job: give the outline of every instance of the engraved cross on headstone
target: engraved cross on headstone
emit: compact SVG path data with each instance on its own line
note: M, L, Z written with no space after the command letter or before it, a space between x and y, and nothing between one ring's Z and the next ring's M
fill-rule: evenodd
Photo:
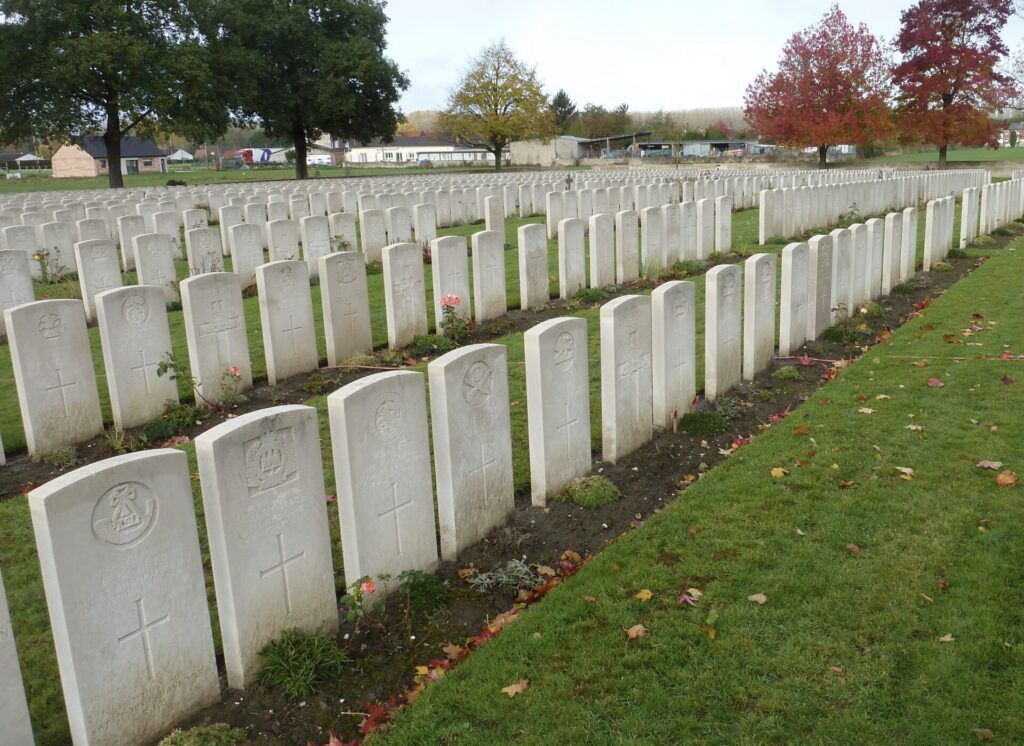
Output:
M139 637L142 641L143 649L149 679L153 680L155 676L155 670L152 656L150 636L151 630L168 622L170 616L166 614L152 621L147 622L143 599L139 598L135 601L138 624L137 628L118 638L119 647Z
M146 396L151 394L149 382L149 369L155 369L159 366L159 362L146 363L146 355L144 350L140 350L139 353L141 362L140 365L130 368L131 373L141 372L145 388Z
M627 332L629 343L629 350L625 359L619 366L619 379L632 378L633 387L633 412L636 419L640 419L640 396L641 380L640 375L645 369L650 370L650 363L649 354L640 351L638 343L638 331L634 329Z
M564 430L566 447L566 456L571 452L571 429L579 421L578 417L574 417L570 418L571 410L569 402L565 402L564 407L565 416L562 423L556 426L556 430L561 434Z
M223 301L219 299L211 302L211 309L216 316L212 321L199 325L200 336L214 336L217 350L219 364L224 365L229 361L230 349L230 341L228 332L238 328L240 320L238 315L222 316L223 308Z
M292 345L293 354L297 354L297 345L295 333L303 329L301 325L296 326L294 320L293 315L289 313L289 327L282 330L283 333L289 334Z
M260 579L262 580L269 576L279 572L281 573L286 606L286 612L289 616L292 611L292 606L288 573L288 564L305 558L305 552L301 551L291 556L286 556L283 533L279 533L276 535L279 559L277 563L263 570L260 570Z
M487 475L486 471L487 467L498 463L494 457L486 459L486 447L484 443L480 443L480 464L468 470L467 474L472 476L479 473L482 481L483 489L483 495L485 502L488 498L487 479Z
M392 479L390 483L392 502L392 507L382 512L378 513L378 518L380 522L386 517L393 517L397 549L397 554L402 555L402 542L400 529L399 512L401 509L412 506L412 499L411 495L404 503L398 503L397 487L397 483Z
M52 386L46 386L45 391L58 391L62 402L63 416L68 417L68 409L65 389L78 385L77 381L64 382L62 370L59 368L56 369L57 377L57 384Z
M419 285L419 280L414 278L412 263L403 265L403 275L402 280L394 287L406 305L409 316L411 317L415 315L415 295Z

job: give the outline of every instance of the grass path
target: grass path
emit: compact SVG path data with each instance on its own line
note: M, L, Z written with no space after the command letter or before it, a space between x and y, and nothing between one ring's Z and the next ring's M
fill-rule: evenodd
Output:
M1024 474L1023 361L1000 361L1001 352L1024 353L1023 241L1016 241L818 392L806 405L684 492L677 502L602 553L576 577L559 588L400 714L378 744L463 743L892 743L937 744L974 742L983 728L1005 743L1024 743L1024 582L1024 498L1021 487L997 487L996 472L975 467L984 458ZM687 587L704 592L697 609L676 602ZM500 689L525 678L529 689L511 700ZM647 636L628 641L623 629L644 624ZM632 597L643 588L655 594L646 604ZM768 596L763 606L746 599L759 592ZM790 471L784 478L770 476L776 466ZM908 481L896 467L915 470ZM963 336L973 323L983 330Z

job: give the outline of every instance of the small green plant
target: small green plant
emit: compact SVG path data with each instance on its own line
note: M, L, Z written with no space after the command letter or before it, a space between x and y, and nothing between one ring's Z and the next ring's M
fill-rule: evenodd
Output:
M785 365L772 372L772 377L778 380L796 382L803 380L802 376L795 366L789 365Z
M159 746L234 746L248 742L248 736L246 730L241 728L234 728L224 722L198 726L185 730L175 729L159 743Z
M200 411L193 405L186 403L169 400L165 404L165 411L161 418L171 423L175 435L196 423L200 416Z
M366 275L378 275L383 273L383 268L381 262L374 262L366 265Z
M107 445L111 452L121 455L139 450L145 447L148 441L143 434L135 435L123 430L111 429L104 432Z
M741 258L748 258L759 252L760 247L733 247L732 253Z
M523 559L512 559L503 566L499 566L492 571L473 574L467 581L472 589L480 593L485 593L497 590L513 593L521 589L533 589L540 581L540 576Z
M582 304L590 304L602 302L608 298L608 294L604 289L598 288L581 288L576 294L575 298Z
M1002 237L1015 235L1013 231L1006 227L1000 227L991 231L990 234L992 236L1002 236Z
M316 692L319 685L326 681L340 676L349 660L333 639L320 635L295 629L284 632L280 639L270 643L262 651L264 663L259 675L260 683L291 698L308 696Z
M457 312L457 307L462 304L462 299L454 294L444 294L439 301L442 313L442 318L439 325L443 335L457 344L465 343L471 335L469 321Z
M564 501L571 502L585 508L594 508L603 506L619 499L621 494L617 487L612 482L602 475L592 475L574 479L558 498Z
M912 295L915 289L914 286L908 283L900 283L890 288L890 294L895 296L904 297Z
M237 365L231 365L226 368L222 374L221 396L217 403L219 408L223 409L232 408L241 404L248 402L248 397L241 393L243 383L240 370Z
M728 427L726 419L715 411L699 411L686 414L679 420L679 429L690 434L712 436L724 433Z
M716 397L712 404L714 412L727 421L738 418L742 413L743 409L740 400L736 397L727 394Z
M953 248L948 251L947 256L949 258L956 259L960 259L967 258L968 254L964 250L957 248Z
M822 337L825 341L836 344L850 344L854 342L856 338L856 332L851 328L843 324L838 324L828 328L823 332Z
M564 304L564 310L569 313L574 313L582 309L584 303L577 297L573 297L566 300Z
M416 335L410 348L410 352L413 356L422 357L447 352L458 347L458 344L453 340L441 335Z
M430 614L445 606L449 597L449 585L435 575L416 570L408 570L401 573L397 578L398 586L397 594L404 598L409 609L413 612L421 614Z
M971 243L972 246L988 246L992 245L996 243L995 239L991 236L987 235L976 237Z
M147 442L154 443L166 440L172 437L176 434L173 424L170 421L160 418L146 423L142 428L141 435Z
M952 270L952 265L947 262L936 262L931 265L931 271L940 272L948 272Z
M321 395L327 391L330 383L331 382L318 371L314 371L300 387L303 391L312 396L317 396Z
M759 400L765 403L770 403L774 401L775 397L774 393L769 389L762 389L757 392L757 396Z
M352 249L352 244L348 241L339 237L331 237L331 243L332 251L337 252L348 251Z
M885 310L879 303L872 301L868 301L860 306L858 310L858 315L869 318L882 318L885 314Z
M65 469L75 465L78 461L77 450L74 446L67 446L42 453L32 458L35 461L54 468Z
M708 256L706 260L708 264L712 264L720 262L724 260L725 256L722 252L716 251L712 251Z
M367 575L350 584L346 589L346 593L340 600L341 607L344 611L347 621L358 624L365 614L366 610L364 599L376 590L376 581ZM384 574L377 579L383 582L389 580L391 575ZM374 606L381 604L384 600L378 600Z

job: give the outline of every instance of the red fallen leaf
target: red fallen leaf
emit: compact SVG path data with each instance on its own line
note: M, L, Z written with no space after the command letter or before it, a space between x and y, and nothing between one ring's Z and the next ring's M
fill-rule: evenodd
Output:
M730 445L731 448L734 449L747 445L751 442L751 437L740 437L733 440Z
M41 482L31 482L27 483L19 489L20 494L27 494L42 484Z
M1013 355L1008 351L1004 351L1000 356L1000 360L1004 360L1003 361L1012 359Z
M973 318L980 319L984 319L985 317L984 313L978 312L974 312L972 315Z
M1001 382L1006 385L1014 384L1015 380L1007 375L1001 378Z
M334 503L338 500L337 499L335 495L327 495L326 498L326 503L329 504Z
M937 586L939 590L945 592L949 590L949 584L948 580L944 578L940 578L937 582Z
M847 550L853 555L859 555L860 551L861 551L859 546L852 543L847 545Z
M776 424L790 414L791 410L788 405L785 409L780 412L773 414L769 417L769 421L774 424Z
M368 702L366 708L368 714L359 725L359 732L365 735L376 731L390 719L390 713L387 704L379 704Z
M560 559L570 561L576 564L580 563L582 558L578 553L572 550L566 550L561 554Z
M806 367L810 367L815 365L815 363L810 357L806 356L796 356L795 361L798 365Z
M941 388L945 386L944 382L937 378L931 378L926 382L929 387L934 388Z
M330 737L325 746L360 746L362 739L358 737L350 741L345 741L331 732Z
M929 306L931 302L931 298L927 298L917 303L913 303L913 308L919 311Z

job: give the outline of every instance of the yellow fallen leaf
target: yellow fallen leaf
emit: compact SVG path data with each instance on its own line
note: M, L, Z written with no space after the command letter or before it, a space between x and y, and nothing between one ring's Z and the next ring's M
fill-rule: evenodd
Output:
M955 642L955 637L950 633L948 633L939 638L940 642L946 643Z
M760 605L767 603L768 597L763 593L756 593L758 594L753 594L747 597L748 601L756 603Z
M805 532L798 528L796 529L796 533L800 536L805 536Z
M689 595L695 600L699 600L703 596L703 592L696 588L688 588L685 592Z
M879 394L874 398L877 400L888 400L892 398L888 395L884 394Z
M597 600L596 597L589 595L583 595L582 598L585 602L592 603L596 603Z
M785 469L781 467L775 467L771 469L771 476L775 478L780 478L786 476L789 472Z
M996 481L999 486L1006 487L1014 486L1018 484L1018 476L1012 470L1005 470L996 476Z
M978 468L985 469L999 470L1002 466L1002 462L986 460L980 460L976 465Z
M543 565L539 565L535 568L538 574L544 577L553 577L557 574L555 570L549 566Z
M625 630L624 631L628 639L636 639L645 636L649 630L641 624L637 624Z
M501 689L502 692L506 694L509 698L513 698L518 694L522 693L528 688L529 682L527 679L522 679Z
M858 413L866 414L870 415L876 413L877 410L873 409L869 407L862 407L858 409Z
M643 589L634 594L633 598L642 602L647 602L652 598L653 594L649 589Z
M898 467L900 466L894 468L901 474L900 478L909 481L913 479L915 473L913 468L907 467Z
M426 666L420 665L415 667L416 673L419 675L424 676L429 674L430 669Z
M913 431L923 431L924 427L920 425L914 424L909 424L905 426L905 429Z
M569 561L575 564L579 564L582 560L581 556L576 552L572 550L566 550L561 554L560 559Z

